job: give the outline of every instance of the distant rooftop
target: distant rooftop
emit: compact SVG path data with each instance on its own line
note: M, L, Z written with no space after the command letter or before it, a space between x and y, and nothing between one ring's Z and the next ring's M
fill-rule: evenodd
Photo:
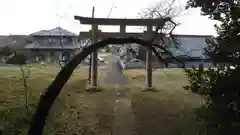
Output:
M76 34L60 27L56 27L56 28L48 30L42 30L31 34L29 35L36 36L76 36Z

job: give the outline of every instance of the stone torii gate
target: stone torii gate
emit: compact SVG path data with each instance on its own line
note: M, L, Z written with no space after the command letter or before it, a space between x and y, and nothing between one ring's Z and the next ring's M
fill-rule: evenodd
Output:
M92 25L92 30L91 30L87 32L80 32L80 36L88 38L91 37L94 44L97 40L97 35L100 34L100 36L105 38L112 37L139 37L144 36L144 39L149 40L156 34L153 30L154 25L155 27L162 23L159 19L121 19L113 18L115 19L103 18L94 18L78 16L74 16L75 20L79 20L81 24ZM146 54L146 86L143 90L151 90L153 89L152 82L152 56L153 54L151 49L147 49ZM91 67L92 71L91 78L91 83L93 88L97 87L97 83L98 61L98 54L99 53L95 52L92 55L92 63ZM143 34L141 33L126 33L126 26L147 26L147 32L146 30ZM98 29L98 25L103 25L120 26L120 32L102 32ZM156 35L154 41L152 41L156 44L160 42L160 34Z

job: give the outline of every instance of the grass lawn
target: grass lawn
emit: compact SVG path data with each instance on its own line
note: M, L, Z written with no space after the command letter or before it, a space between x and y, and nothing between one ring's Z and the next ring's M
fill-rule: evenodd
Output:
M126 71L125 73L129 78L129 85L130 91L129 96L131 100L135 118L137 124L136 129L139 135L175 135L179 134L190 135L195 135L202 131L203 129L202 125L198 124L195 119L194 110L200 106L203 101L201 97L190 92L182 90L182 86L187 83L186 77L182 71L178 69L169 69L165 70L154 71L153 76L154 80L153 83L159 91L155 92L142 92L141 90L145 83L144 78L145 70L136 70ZM80 69L75 72L62 91L51 110L44 132L45 135L51 134L56 135L96 135L107 135L112 133L112 128L114 117L115 92L112 88L102 85L105 89L104 91L94 93L85 91L85 87L87 75L86 69ZM29 95L30 110L27 114L24 104L24 89L22 83L20 70L13 68L0 68L0 125L3 129L3 135L25 135L28 129L29 123L29 117L31 117L33 113L40 94L51 82L59 70L57 67L48 67L41 69L38 67L34 67L31 71L31 77L27 80Z
M131 98L136 121L137 121L137 131L139 135L198 135L205 131L204 125L196 121L195 109L200 107L204 100L199 96L190 92L183 90L182 86L187 83L187 78L184 73L181 69L160 69L153 72L153 84L157 90L157 92L142 92L140 88L143 88L145 84L145 70L137 70L127 71L126 73L129 77L131 81Z
M114 96L114 91L107 89L101 92L95 93L90 93L85 91L85 87L87 75L87 72L84 70L77 70L71 78L65 86L57 100L55 102L48 119L44 134L49 135L64 135L68 134L71 135L84 134L85 132L89 132L86 134L99 134L105 135L111 133L111 124L114 116L113 115ZM20 70L13 68L0 68L0 87L1 91L0 96L0 124L4 131L4 135L25 135L28 129L29 125L29 119L26 114L27 113L24 106L24 89L22 85L21 74ZM54 67L49 67L42 69L36 67L31 70L31 77L27 80L28 86L28 91L30 92L29 101L31 105L31 112L27 115L31 117L41 92L49 85L54 78L59 69Z

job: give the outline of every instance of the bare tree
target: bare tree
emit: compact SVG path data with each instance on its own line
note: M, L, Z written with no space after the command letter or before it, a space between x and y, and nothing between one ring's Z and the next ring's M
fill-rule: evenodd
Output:
M32 37L19 35L9 35L11 36L7 36L5 39L4 38L2 42L4 45L0 51L0 55L3 56L11 56L13 57L9 57L12 58L16 55L24 54L27 55L26 50L24 48L25 45L32 42ZM19 60L18 64L20 62Z
M177 3L176 4L176 0L170 0L172 1L166 0L162 0L162 1L155 3L155 5L148 7L144 9L141 9L141 11L139 14L140 17L144 19L159 19L159 23L154 29L155 32L153 34L151 39L150 40L152 43L158 34L158 37L160 34L160 44L166 48L166 49L169 47L173 47L178 48L180 43L180 42L173 34L173 32L175 29L180 23L177 22L175 18L181 15L182 13L181 9ZM165 64L169 62L166 58L172 57L165 54L164 56L161 56L161 62L165 63ZM156 51L159 53L164 52L163 50L159 49L155 50L152 51ZM144 30L147 28L141 28ZM164 20L166 21L161 21ZM146 52L141 52L144 53Z

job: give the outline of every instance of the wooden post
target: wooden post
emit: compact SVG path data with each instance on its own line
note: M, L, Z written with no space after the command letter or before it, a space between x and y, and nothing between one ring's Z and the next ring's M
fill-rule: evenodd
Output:
M97 86L97 82L98 72L97 74L98 70L98 51L94 51L96 52L93 52L91 58L92 56L92 61L91 59L92 65L92 70L91 68L92 72L91 71L92 75L91 73L92 80L91 78L92 84L92 86L96 87ZM96 24L93 28L94 33L93 38L93 43L96 43L97 39L96 38L96 34L97 26Z
M89 58L89 65L88 78L88 83L91 84L92 84L92 53ZM93 26L92 24L92 30L90 30L91 32L92 38L92 42L90 43L94 43L93 39L94 35ZM92 18L94 18L95 7L93 7L92 10Z
M154 89L152 87L152 49L147 48L146 55L146 88L143 90L150 90ZM146 36L145 39L146 37L148 41L150 38L153 38L150 36L152 36L151 34L153 33L152 28L152 26L148 25L147 28Z
M88 79L88 83L91 84L92 82L92 53L89 58L89 70ZM94 33L93 28L93 24L92 26L92 30L89 30L93 33L91 33L92 37L92 42L90 43L94 43L93 39ZM92 18L94 18L95 7L93 7L92 10Z
M92 72L91 77L91 82L93 87L97 87L97 81L98 73L97 75L98 69L98 53L96 50L94 53L93 51L91 58L92 56L91 65L91 74ZM92 27L92 40L93 44L97 42L97 38L96 33L97 35L98 26L95 24L93 24ZM92 15L94 18L94 12L95 10L93 6L93 11Z

